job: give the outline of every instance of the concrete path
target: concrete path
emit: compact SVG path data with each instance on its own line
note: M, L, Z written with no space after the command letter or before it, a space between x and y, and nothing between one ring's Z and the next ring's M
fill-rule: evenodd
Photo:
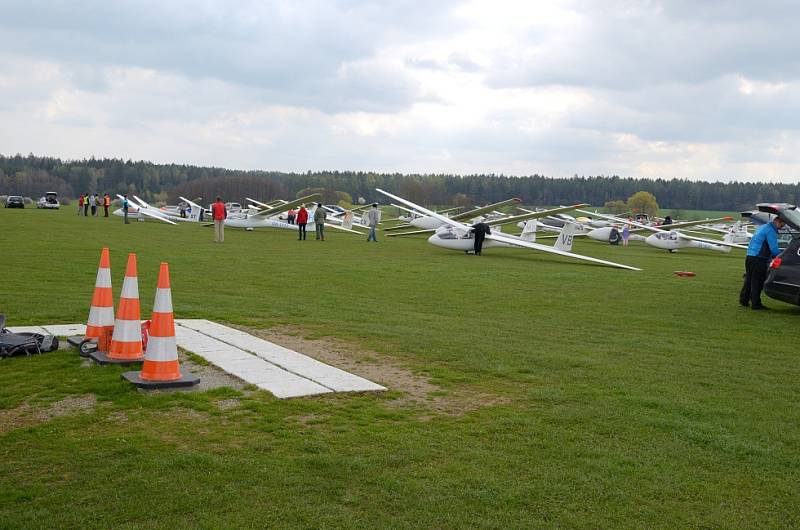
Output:
M175 323L177 346L204 358L216 366L245 381L270 392L279 398L287 398L338 392L386 391L385 387L353 374L326 364L307 356L235 329L203 319L177 319ZM48 333L60 336L81 335L85 332L85 324L68 325L20 326L8 328L13 332L25 332Z
M259 358L288 372L316 383L335 392L385 391L386 388L353 374L326 364L307 356L235 329L206 320L187 319L175 321L179 326L191 329L228 345L253 354Z
M17 333L30 332L42 334L50 334L58 336L63 336L80 335L84 334L86 330L86 326L82 324L68 324L66 325L54 325L32 326L15 326L8 328L11 331Z

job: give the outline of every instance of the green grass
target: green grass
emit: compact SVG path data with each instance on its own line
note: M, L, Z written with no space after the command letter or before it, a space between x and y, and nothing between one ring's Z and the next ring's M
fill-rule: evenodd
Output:
M97 402L93 409L0 431L0 528L110 528L339 527L446 528L792 527L800 524L797 483L800 466L800 418L797 349L791 334L800 310L768 299L773 312L749 312L736 304L743 266L743 255L691 250L672 255L634 242L626 249L582 240L575 251L640 267L642 273L603 268L522 250L489 249L481 259L432 247L422 239L382 238L378 245L331 231L326 242L300 242L287 230L227 231L224 245L214 245L212 229L76 217L71 208L57 212L1 209L0 308L12 325L82 322L87 316L101 246L110 246L116 301L128 252L137 252L143 316L151 309L159 261L169 261L176 318L202 318L262 328L291 324L308 338L333 337L380 354L432 380L442 394L489 396L488 405L456 415L429 410L423 405L397 405L401 392L276 400L264 391L221 389L200 393L143 394L118 378L122 368L83 366L74 352L0 361L0 421L25 407L39 411L64 398L95 395ZM214 402L238 398L239 406L222 411ZM696 278L677 278L674 270L695 270Z

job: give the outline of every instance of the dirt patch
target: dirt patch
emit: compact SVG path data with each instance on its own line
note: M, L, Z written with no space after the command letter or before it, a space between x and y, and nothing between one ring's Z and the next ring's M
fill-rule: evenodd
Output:
M163 392L201 392L221 387L229 387L236 390L243 390L247 385L247 383L236 377L210 364L199 364L195 362L187 355L185 351L179 348L179 360L182 373L190 373L200 378L200 382L196 385L189 387L185 387L145 390L147 389L137 389L141 392L152 394L157 394Z
M329 417L325 415L311 414L296 416L292 418L297 421L297 423L304 427L310 427L321 424Z
M240 400L238 399L225 399L223 400L217 400L215 403L218 408L222 411L229 410L238 407Z
M184 352L180 352L179 359L181 363L186 369L200 378L200 383L192 388L199 391L203 391L221 387L229 387L236 390L242 390L248 384L240 379L211 364L198 364L189 359Z
M47 422L57 417L66 416L82 413L91 412L96 405L96 397L92 394L68 397L42 408L32 406L28 403L24 403L13 409L0 410L0 434L19 428L39 425Z
M307 332L301 328L290 326L285 326L268 329L255 329L238 326L233 326L256 336L355 374L385 386L390 390L400 391L404 394L400 398L387 402L394 407L422 406L439 414L460 415L481 407L507 402L506 398L468 390L446 391L431 382L427 377L416 374L408 368L402 366L393 358L373 351L365 350L339 339L328 337L313 340L304 338Z
M112 422L121 423L128 423L129 419L128 415L123 411L116 411L111 413L107 417L107 419Z
M161 411L154 411L151 413L154 418L162 418L197 421L198 420L207 420L211 417L207 413L184 407L175 407L170 409Z

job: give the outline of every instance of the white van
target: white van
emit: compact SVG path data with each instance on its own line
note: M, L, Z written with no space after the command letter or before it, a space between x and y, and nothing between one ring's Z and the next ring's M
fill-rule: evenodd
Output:
M57 192L46 192L45 196L40 198L37 203L37 208L54 209L60 209L60 204L57 198Z

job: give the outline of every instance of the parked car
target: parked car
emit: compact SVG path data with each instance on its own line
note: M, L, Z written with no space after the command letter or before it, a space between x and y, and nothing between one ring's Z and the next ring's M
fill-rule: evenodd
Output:
M785 221L790 230L788 244L784 250L771 261L768 276L764 286L764 292L771 298L795 305L800 305L800 213L795 205L782 203L780 204L757 204L759 211L776 215Z
M37 203L37 208L54 209L60 209L60 204L57 198L57 192L46 192L45 196L40 198Z
M6 201L5 206L7 208L24 208L24 201L23 197L19 196L9 196Z

